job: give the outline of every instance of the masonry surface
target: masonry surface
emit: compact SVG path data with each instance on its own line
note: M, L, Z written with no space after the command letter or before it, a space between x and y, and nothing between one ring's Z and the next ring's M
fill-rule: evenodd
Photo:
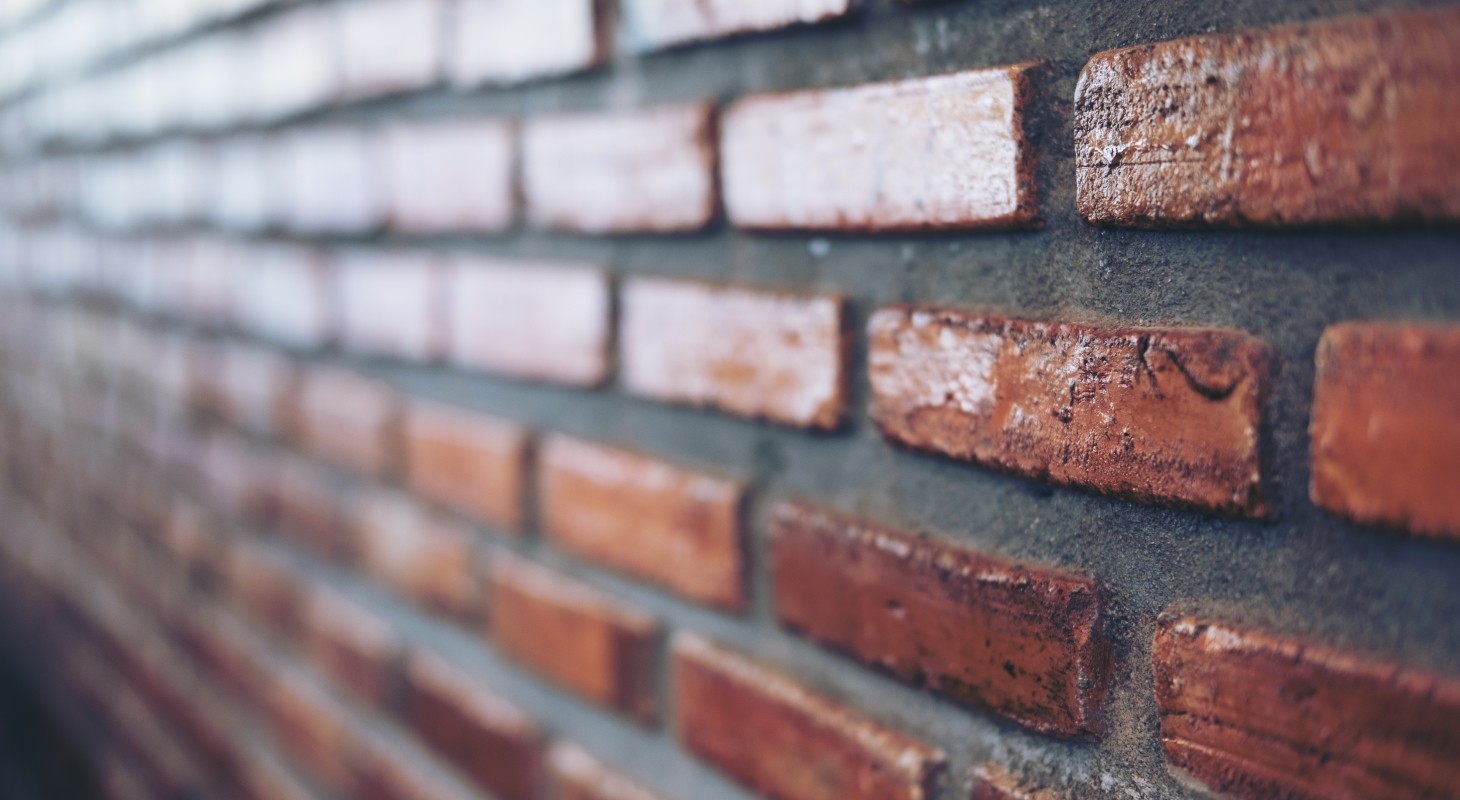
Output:
M1460 6L1419 1L722 0L22 0L0 12L0 653L57 753L106 797L602 800L1460 797L1460 178L1453 92L1460 79Z

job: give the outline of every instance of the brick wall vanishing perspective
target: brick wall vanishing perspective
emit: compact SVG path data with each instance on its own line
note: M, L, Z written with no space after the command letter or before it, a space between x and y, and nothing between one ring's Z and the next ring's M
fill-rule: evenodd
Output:
M498 798L502 800L993 800L997 798L1460 798L1460 7L1402 0L950 0L9 0L0 10L0 709L23 709L29 750L0 756L0 795L27 760L72 764L63 795L129 798Z

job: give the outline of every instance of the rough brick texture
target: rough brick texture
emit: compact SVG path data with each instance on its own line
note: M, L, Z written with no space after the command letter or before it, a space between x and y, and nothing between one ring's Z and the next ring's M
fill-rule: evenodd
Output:
M1083 325L1029 322L933 308L895 307L878 310L869 323L869 374L872 387L874 420L885 436L902 444L1028 476L1142 501L1260 517L1268 511L1262 484L1262 414L1273 358L1261 341L1236 331L1197 329L1106 329Z
M1152 656L1163 743L1171 763L1225 796L1248 798L1317 798L1341 795L1408 798L1443 796L1460 783L1460 741L1453 735L1460 723L1460 682L1357 654L1208 619L1173 615L1160 621Z
M801 503L783 503L775 509L772 525L772 564L776 614L782 624L898 678L933 689L961 703L995 711L1039 732L1068 737L1091 736L1100 731L1099 708L1110 677L1110 647L1102 632L1100 588L1091 580L1047 569L1008 562Z
M687 749L755 792L788 800L860 800L874 798L920 800L929 796L943 762L943 754L896 731L859 716L833 700L814 693L727 650L698 637L682 635L673 643L678 734Z
M847 402L847 349L845 307L842 297L781 294L747 288L637 277L623 286L620 337L623 381L631 391L654 399L718 408L733 413L804 427L833 428L841 423Z
M725 200L729 217L737 226L760 229L816 229L850 231L906 230L1028 226L1036 218L1032 157L1024 137L1025 67L1017 66L843 89L753 97L739 101L724 114L722 151Z
M745 607L745 549L741 513L745 487L737 481L687 468L630 451L556 435L542 442L539 455L540 514L544 535L565 550L673 591L695 601L732 611Z
M1460 505L1456 501L1455 475L1460 475L1460 430L1453 422L1460 407L1460 327L1354 322L1328 327L1319 343L1310 436L1312 444L1312 473L1310 493L1314 503L1357 521L1449 538L1460 537Z
M1460 213L1460 196L1452 189L1460 175L1456 133L1443 109L1455 75L1460 73L1460 9L1439 9L1140 45L1094 56L1082 73L1075 97L1078 202L1081 213L1092 222L1160 227L1197 225L1256 226L1409 220L1454 220Z

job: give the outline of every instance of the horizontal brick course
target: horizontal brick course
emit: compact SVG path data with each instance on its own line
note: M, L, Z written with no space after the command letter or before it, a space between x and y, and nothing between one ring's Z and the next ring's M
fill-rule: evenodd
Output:
M346 234L367 232L382 224L384 213L382 194L383 177L377 169L378 158L367 131L345 126L323 126L293 131L280 141L275 168L282 169L281 223L293 231L318 234Z
M499 232L509 228L515 219L513 161L516 148L512 124L500 120L444 118L392 123L380 132L384 174L386 211L391 229L410 234L427 234L462 231L479 232Z
M555 793L554 800L660 800L659 796L654 794L622 775L610 769L582 748L567 742L558 742L549 750L548 763Z
M944 542L924 538L803 503L778 504L772 516L771 553L776 614L782 624L906 682L927 687L965 705L993 711L1044 734L1092 738L1102 729L1099 712L1110 677L1110 646L1103 634L1100 591L1095 581L1049 569L1004 561Z
M364 572L425 609L452 616L471 616L476 611L478 576L472 536L467 530L424 511L411 498L388 491L376 491L356 497L353 503L354 550L360 567Z
M932 797L933 785L943 766L943 753L855 713L835 701L804 688L695 635L679 635L674 642L676 730L684 747L754 792L787 800L856 800L878 798L921 800Z
M512 421L451 406L419 400L408 405L403 431L407 479L410 490L422 497L506 531L519 532L523 524L529 437L526 428Z
M1378 322L1349 322L1328 327L1319 342L1310 435L1312 450L1311 498L1315 504L1357 521L1449 538L1460 537L1460 496L1456 492L1455 476L1460 473L1460 428L1454 423L1460 389L1460 327Z
M608 30L606 4L601 0L457 0L452 21L453 32L449 69L453 81L459 86L518 83L527 80L580 71L604 63L608 54Z
M307 451L341 466L364 473L378 475L394 469L399 457L399 420L401 400L388 385L340 368L316 367L301 375L300 385L284 403L281 415L283 427L291 440Z
M706 103L615 112L535 117L525 120L522 127L522 182L528 220L538 226L583 233L670 232L697 230L706 226L716 213L714 108Z
M696 602L731 611L741 610L746 604L744 581L746 557L741 515L745 489L742 483L621 449L560 435L547 437L540 447L538 485L542 531L549 541L574 554L664 588Z
M254 249L248 265L249 280L238 282L238 292L233 301L233 314L238 325L251 334L292 348L316 348L328 342L335 332L330 277L318 251L301 246L274 244Z
M654 49L748 33L770 30L801 24L817 23L842 17L852 10L852 0L627 0L621 8L630 38L638 49Z
M1021 321L937 308L891 307L878 310L869 321L869 361L873 419L886 437L902 444L1057 484L1078 486L1133 500L1245 516L1264 516L1268 510L1262 483L1261 435L1264 403L1274 359L1264 342L1241 332L1198 328L1103 328L1087 325Z
M836 428L842 421L848 401L846 311L844 299L835 295L795 295L735 286L655 278L635 278L626 282L621 293L620 355L623 384L633 393L660 400L715 408L734 413L802 427Z
M362 354L418 361L434 360L444 354L447 328L445 317L445 289L442 268L434 254L409 251L347 250L335 256L335 281L338 288L339 337L342 347Z
M1439 796L1460 785L1460 748L1453 734L1460 724L1460 682L1333 648L1198 617L1167 615L1158 626L1152 655L1162 737L1169 761L1223 796L1243 798L1360 796L1414 798Z
M1456 219L1460 214L1460 196L1452 189L1460 177L1460 161L1453 157L1460 138L1442 110L1460 66L1460 11L1450 8L1338 20L1149 44L1098 54L1086 65L1075 93L1075 117L1078 206L1090 222L1157 227L1208 225L1224 227Z
M756 96L737 101L725 111L722 129L722 171L727 212L734 225L757 229L802 229L874 231L1028 226L1036 220L1032 154L1024 137L1025 65L840 89Z
M661 627L654 618L601 591L520 558L498 553L491 562L490 629L493 640L504 653L537 674L586 699L646 724L653 722L657 715L654 681L656 670L655 650Z
M422 88L434 83L440 74L443 59L446 13L449 7L445 0L414 0L402 3L395 0L353 0L333 7L337 17L335 24L340 43L340 66L342 78L342 95L347 98L369 97Z
M328 676L334 683L348 689L371 704L384 702L391 690L393 663L399 651L399 643L389 623L354 599L326 586L314 584L309 589L302 616L305 652L320 672Z

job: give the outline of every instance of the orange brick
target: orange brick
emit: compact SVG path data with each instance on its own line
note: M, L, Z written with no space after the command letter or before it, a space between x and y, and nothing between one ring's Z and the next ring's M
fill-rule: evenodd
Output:
M742 483L678 466L629 451L558 435L544 440L539 459L540 512L544 534L556 545L592 561L652 583L697 602L736 612L745 606L744 574L746 569L741 513L746 488Z
M390 472L397 462L399 446L398 420L400 400L388 385L339 368L315 367L301 375L300 385L284 404L283 423L293 441L311 453L356 471L376 475Z
M1081 213L1093 223L1153 227L1194 226L1233 227L1460 219L1460 159L1454 158L1460 139L1447 108L1460 67L1460 9L1443 8L1182 39L1096 54L1083 70L1075 96L1077 202Z
M1193 328L1102 328L1086 325L1020 321L939 308L891 307L875 311L869 323L869 366L873 418L883 435L898 443L1057 484L1077 486L1133 500L1243 516L1263 517L1269 509L1263 490L1260 446L1263 410L1274 357L1263 341L1237 331Z
M540 676L588 700L629 716L642 723L650 723L657 717L654 693L655 651L660 628L656 620L595 589L520 558L501 553L495 556L491 568L490 613L492 638L505 654Z
M522 528L529 435L523 427L505 419L431 402L413 401L407 410L404 428L407 481L413 493L496 527L515 532Z
M627 281L621 293L623 306L620 336L623 382L631 392L654 399L714 408L791 425L827 429L840 425L847 406L847 347L845 302L840 296L787 294L734 286L655 278L637 278Z
M348 753L353 721L341 702L297 667L284 667L273 672L273 683L265 699L265 705L274 734L296 763L300 764L323 788L339 792L350 783Z
M478 577L471 534L460 527L423 511L411 498L388 491L374 491L356 499L353 521L356 555L363 570L400 594L429 610L450 616L471 616L476 607Z
M930 798L946 758L939 751L873 721L827 697L811 693L798 684L696 636L681 633L674 642L676 729L684 748L758 794L789 800L922 800Z

